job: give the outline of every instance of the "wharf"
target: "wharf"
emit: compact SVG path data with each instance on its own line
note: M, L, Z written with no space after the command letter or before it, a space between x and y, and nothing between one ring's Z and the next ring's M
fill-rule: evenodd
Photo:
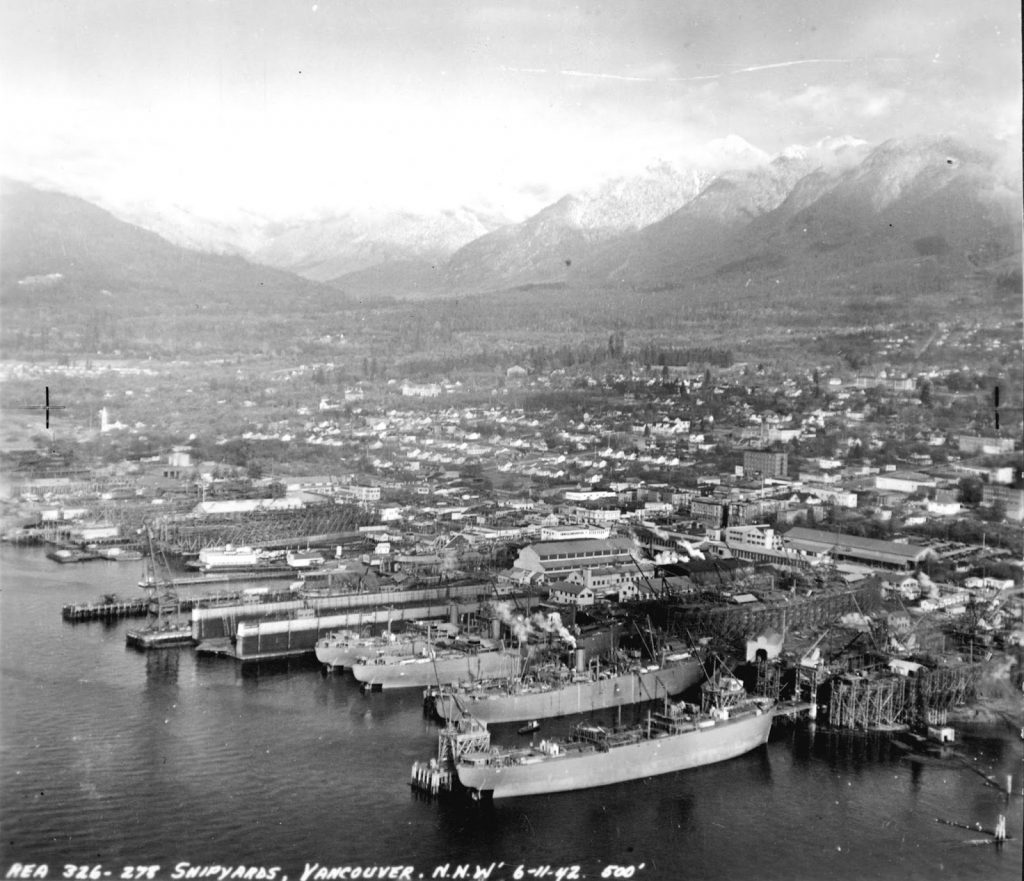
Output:
M789 701L778 701L772 710L774 717L783 716L794 717L804 713L809 713L815 706L812 702L789 700Z
M62 606L62 617L65 621L77 622L126 617L143 617L150 613L151 600L147 595L132 599L123 599L112 595L98 601L86 603L69 604ZM194 608L207 604L227 603L241 601L242 594L236 590L213 594L204 594L187 597L180 597L177 601L181 611L190 611Z
M127 617L135 617L144 616L148 613L149 601L147 597L142 597L129 600L114 599L107 601L77 604L70 604L62 606L62 618L66 621L74 622Z

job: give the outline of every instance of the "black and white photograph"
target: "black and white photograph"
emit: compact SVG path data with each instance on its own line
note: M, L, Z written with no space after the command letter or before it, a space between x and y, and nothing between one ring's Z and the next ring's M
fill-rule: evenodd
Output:
M592 0L8 0L0 12L0 879L75 881L738 881L1019 881L1024 870L1024 343L1021 7L1010 0Z

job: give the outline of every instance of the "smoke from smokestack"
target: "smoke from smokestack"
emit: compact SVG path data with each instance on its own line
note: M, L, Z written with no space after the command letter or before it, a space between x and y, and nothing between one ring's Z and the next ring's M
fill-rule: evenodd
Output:
M553 634L558 636L571 648L575 648L576 642L574 637L563 625L559 614L555 612L547 614L540 612L535 613L527 622L521 614L514 613L509 603L502 601L493 604L494 611L508 628L517 641L526 642L530 635Z
M705 556L701 550L689 542L684 540L682 543L688 555L693 559L704 560Z

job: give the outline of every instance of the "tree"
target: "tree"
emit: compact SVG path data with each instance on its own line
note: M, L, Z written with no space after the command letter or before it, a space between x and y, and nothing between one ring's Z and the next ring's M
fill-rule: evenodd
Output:
M932 391L932 383L926 379L921 382L919 393L919 397L921 402L924 407L930 408L933 404Z
M980 504L983 497L983 488L982 481L975 477L964 477L958 483L958 499L962 504L971 506Z
M981 509L981 516L986 520L993 523L1001 523L1006 517L1006 503L1001 499L995 499L991 505L986 508Z

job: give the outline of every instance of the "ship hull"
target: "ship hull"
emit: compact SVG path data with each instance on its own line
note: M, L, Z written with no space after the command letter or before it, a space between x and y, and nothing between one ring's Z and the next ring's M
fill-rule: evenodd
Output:
M368 687L387 689L451 684L510 675L518 669L520 658L517 651L501 650L438 657L434 659L422 656L409 658L385 659L385 663L354 663L351 668L356 679Z
M522 691L511 694L482 692L453 695L448 693L437 696L434 703L436 711L441 718L448 721L457 721L466 714L487 724L556 717L623 706L678 695L698 683L702 676L701 664L695 657L646 672L632 672L594 681L572 683L545 691Z
M409 639L402 637L392 641L387 641L379 638L375 639L347 640L329 637L318 641L315 648L316 659L329 669L342 669L351 667L361 660L382 654L396 656L411 656L427 647L427 642L423 639Z
M753 750L767 742L773 718L772 711L762 711L694 730L615 747L605 752L599 749L571 750L557 756L545 756L533 751L521 763L501 765L460 761L455 767L460 783L474 794L499 798L535 795L598 787L675 772L731 759Z

